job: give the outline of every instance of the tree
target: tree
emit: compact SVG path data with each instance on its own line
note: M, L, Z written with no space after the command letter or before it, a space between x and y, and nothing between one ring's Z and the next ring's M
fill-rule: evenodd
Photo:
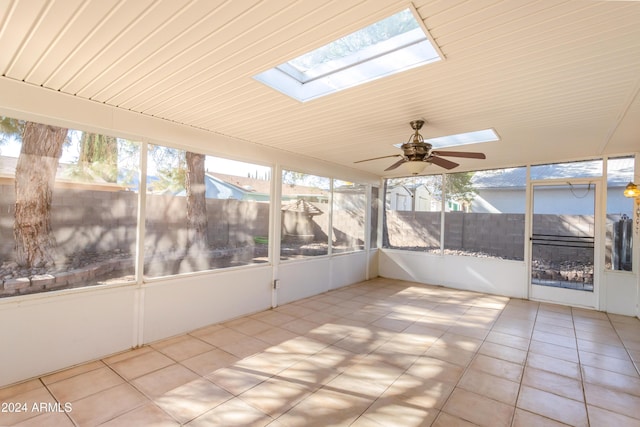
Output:
M186 152L186 175L185 184L187 203L188 245L197 249L204 249L208 248L208 224L206 208L205 164L205 155L191 152Z
M461 172L459 173L446 174L445 185L445 193L450 199L467 203L467 204L471 202L477 193L471 181L475 172Z
M15 193L16 197L15 212L14 234L16 249L16 261L19 265L29 268L55 265L57 244L51 227L51 207L56 173L63 146L67 136L68 129L32 122L23 122L22 129L22 143L15 174Z
M208 248L208 223L206 207L205 166L206 155L158 146L151 146L150 151L155 163L159 165L158 170L160 181L156 188L168 190L173 193L178 192L184 188L186 193L186 200L187 232L188 238L187 247L196 251Z
M118 168L118 146L116 137L106 135L83 132L80 140L80 147L78 165L83 175L92 178L100 178L108 182L117 182Z

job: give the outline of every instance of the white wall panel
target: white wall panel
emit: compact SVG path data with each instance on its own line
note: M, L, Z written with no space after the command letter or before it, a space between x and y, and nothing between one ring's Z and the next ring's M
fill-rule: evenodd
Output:
M331 277L331 263L329 257L321 257L317 258L310 258L302 261L288 262L280 264L278 272L279 285L277 292L277 305L281 305L290 302L328 291L330 289Z
M525 263L516 261L458 256L442 256L416 252L385 250L379 250L379 275L383 277L417 282L426 284L441 285L454 288L519 298L527 298L527 280Z
M636 276L628 272L606 271L603 275L603 281L600 293L601 298L600 309L610 313L633 316L637 314L637 307L636 302L638 298L638 292Z
M366 280L367 266L367 260L366 253L363 251L348 254L344 254L333 256L331 259L331 279L330 288L335 289L355 283Z
M246 268L230 271L219 271L214 273L170 278L161 282L144 285L143 321L143 342L148 343L193 330L205 326L267 309L271 306L271 266Z
M9 384L95 359L133 347L135 323L135 294L136 290L134 286L91 288L61 292L53 294L40 294L3 300L0 306L0 365L0 386Z

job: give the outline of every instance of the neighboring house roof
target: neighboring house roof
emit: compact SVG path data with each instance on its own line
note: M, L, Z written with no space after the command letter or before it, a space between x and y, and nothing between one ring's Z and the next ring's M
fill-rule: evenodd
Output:
M498 188L524 188L526 184L526 167L520 167L518 168L509 168L505 169L475 172L471 180L475 188L479 189ZM534 167L532 179L539 179L543 177L560 179L564 178L585 177L593 176L598 177L603 173L598 162L588 162L583 162L556 164L539 165ZM608 171L608 185L612 187L621 187L625 186L633 175L634 163L634 158L617 159L617 168Z

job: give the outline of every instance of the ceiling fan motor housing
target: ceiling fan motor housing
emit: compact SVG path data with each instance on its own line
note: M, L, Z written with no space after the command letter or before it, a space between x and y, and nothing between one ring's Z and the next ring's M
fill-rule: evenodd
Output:
M406 158L411 161L421 161L428 157L431 151L432 145L424 142L417 142L413 141L411 142L404 143L401 147Z

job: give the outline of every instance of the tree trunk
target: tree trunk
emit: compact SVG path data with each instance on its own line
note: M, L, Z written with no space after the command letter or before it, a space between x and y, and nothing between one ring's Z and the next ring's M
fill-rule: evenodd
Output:
M206 208L205 165L205 155L190 152L186 152L186 180L185 184L186 190L188 237L189 238L188 247L203 250L208 248L208 233L207 235L208 224Z
M15 212L14 235L16 247L16 263L27 268L54 265L56 256L56 242L51 227L51 207L54 181L59 161L62 151L62 147L67 135L67 129L30 122L26 122L22 138L22 145L16 168L15 179L15 191L16 197Z

